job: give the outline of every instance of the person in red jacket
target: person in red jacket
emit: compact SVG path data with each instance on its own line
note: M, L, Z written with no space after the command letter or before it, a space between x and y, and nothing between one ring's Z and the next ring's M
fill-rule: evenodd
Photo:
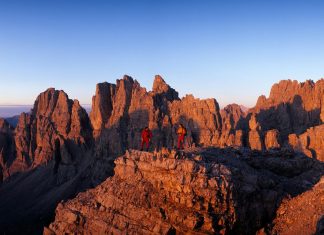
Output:
M145 127L142 131L141 136L142 140L141 145L141 151L143 151L144 144L146 144L147 152L149 149L150 142L152 138L152 133L148 127Z

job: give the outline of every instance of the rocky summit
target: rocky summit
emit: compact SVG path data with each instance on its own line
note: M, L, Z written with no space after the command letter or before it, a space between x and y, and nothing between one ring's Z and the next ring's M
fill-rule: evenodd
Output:
M79 157L80 158L84 149L90 146L92 141L92 131L87 113L80 105L78 101L69 99L65 92L50 88L38 96L36 100L33 108L29 114L23 113L20 115L18 123L14 131L14 149L3 161L4 169L3 173L5 178L16 173L25 171L47 163L53 160L54 143L55 139L59 139L63 149L63 160L70 162Z
M184 124L188 131L187 142L188 147L193 146L203 146L226 147L230 146L245 147L261 151L276 148L291 148L304 153L308 156L323 161L324 157L322 150L324 141L322 129L324 86L324 80L322 79L316 82L308 81L301 83L289 80L280 82L272 87L269 98L261 95L255 107L244 112L238 104L231 104L220 110L218 103L215 99L197 99L192 94L179 99L177 92L164 82L161 76L156 76L154 82L152 91L149 92L130 77L126 76L121 80L117 80L117 84L102 83L97 85L96 94L93 98L93 104L90 116L96 140L104 146L108 146L108 154L117 156L124 153L127 148L137 148L140 141L140 130L147 126L153 131L153 146L157 149L164 147L173 148L176 144L176 129L179 124Z
M310 219L303 218L309 229L308 234L321 230L320 215L324 214L322 207L315 205L320 199L322 164L324 157L324 80L300 82L285 80L273 85L269 97L261 95L253 108L247 109L238 104L230 104L221 109L216 99L199 99L190 94L181 98L176 90L168 85L160 75L155 76L151 91L144 88L132 77L126 75L114 84L106 82L97 84L89 116L78 100L71 100L64 91L50 88L38 95L31 111L20 115L16 126L12 127L6 120L0 118L0 233L19 234L64 233L175 233L257 234L267 233L280 234L287 230L292 235L296 229L286 230L289 223L302 231L308 230L290 218L296 214L288 208L306 209L302 206L304 201L316 209L304 211L315 215ZM145 127L150 127L153 136L149 153L135 151L140 148L141 130ZM177 129L180 123L187 129L184 152L173 151L177 145ZM58 150L54 145L57 141L61 144ZM312 195L319 200L309 200ZM56 151L60 157L54 157Z
M297 156L290 152L274 151L270 153L258 153L251 151L237 151L230 149L196 149L183 153L164 150L153 153L142 152L131 150L124 155L116 159L115 174L96 188L80 194L74 199L69 201L60 203L56 210L55 221L45 230L44 234L87 234L204 234L276 234L282 226L283 220L280 216L290 214L291 221L301 212L284 209L294 201L306 202L304 194L296 196L312 187L324 173L324 164L303 156ZM315 186L318 196L313 198L312 204L316 213L312 215L312 221L318 222L324 206L320 203L323 195L323 176L322 181ZM316 223L297 224L299 230L310 234L316 232ZM279 205L279 217L272 223Z

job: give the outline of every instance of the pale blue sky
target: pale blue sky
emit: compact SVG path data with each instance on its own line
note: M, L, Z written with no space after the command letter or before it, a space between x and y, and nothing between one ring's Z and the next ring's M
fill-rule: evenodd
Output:
M180 92L181 96L191 93L200 98L214 97L222 106L234 102L252 107L260 94L268 95L272 84L280 80L289 78L301 81L308 79L316 80L324 76L324 1L317 0L293 1L216 1L199 0L161 1L148 0L126 1L104 1L58 0L54 1L0 0L0 104L32 104L39 93L50 87L65 90L71 98L78 98L82 104L90 104L96 83L105 81L112 82L126 74L130 75L150 90L152 86L154 75L161 74L170 85Z

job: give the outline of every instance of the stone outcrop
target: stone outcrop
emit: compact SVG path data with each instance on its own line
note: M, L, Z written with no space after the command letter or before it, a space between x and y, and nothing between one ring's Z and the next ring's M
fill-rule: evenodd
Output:
M270 224L276 213L277 206L281 203L282 199L297 195L304 191L317 182L324 171L324 166L309 158L295 156L290 152L273 152L269 155L260 155L256 158L253 152L243 151L208 149L196 149L192 152L187 152L183 155L165 150L153 153L140 152L131 150L124 155L116 159L115 175L104 182L96 188L80 194L74 199L66 202L61 202L56 209L55 221L45 230L44 234L60 234L65 233L80 234L84 233L103 234L117 233L138 234L168 234L172 233L187 234L254 234L258 231L271 232Z
M163 147L172 147L176 146L176 129L180 123L184 124L188 131L187 142L188 146L195 145L212 145L218 137L221 129L221 119L219 106L215 99L209 99L203 100L197 99L190 95L180 100L177 92L164 82L161 76L156 76L154 81L153 88L151 92L146 91L137 81L128 76L124 76L122 80L117 80L116 85L105 83L97 84L96 94L93 98L93 103L90 117L97 143L102 146L108 146L108 152L97 153L100 155L116 155L124 153L127 148L139 148L141 129L147 126L152 130L154 136L152 142L153 146L159 149Z
M277 211L275 219L273 223L273 229L272 233L275 234L287 235L296 234L319 234L317 235L323 234L324 228L321 224L323 219L324 205L324 177L322 177L320 181L310 190L296 197L289 200L284 200Z
M296 81L284 80L272 86L269 98L263 96L259 97L257 104L250 112L257 113L258 119L263 130L277 129L280 133L282 139L286 140L288 135L292 133L300 134L310 127L321 124L322 120L322 112L324 92L324 79L320 79L315 83L310 80L300 83Z
M177 142L176 129L180 123L184 124L188 131L186 139L186 146L211 146L226 147L230 146L243 147L249 147L255 150L263 150L288 146L288 135L294 133L299 135L309 127L321 124L323 89L323 78L315 83L311 81L300 83L288 80L279 82L272 87L269 98L260 96L256 105L246 113L242 111L239 105L231 104L220 110L217 101L213 99L198 100L189 94L180 100L177 92L164 82L161 76L157 75L154 81L152 91L148 92L129 76L117 81L116 85L107 83L97 84L96 94L93 98L93 106L90 116L95 136L103 152L97 151L97 155L112 155L116 156L123 153L129 148L138 148L140 143L140 131L147 125L153 132L152 146L157 149L164 147L173 148ZM106 151L103 146L108 146Z
M231 104L229 105L228 105L221 110L222 124L222 129L223 131L230 130L235 130L239 128L240 120L245 117L245 113L238 104Z
M263 150L262 140L259 133L255 130L251 130L249 133L248 139L249 143L249 147L253 150L259 150L259 151Z
M322 124L322 125L314 127L309 128L306 132L299 135L293 134L289 135L289 145L295 149L297 151L303 152L303 153L312 158L322 161L324 161L324 124Z
M179 98L178 92L169 86L160 75L156 75L154 80L153 85L152 91L156 97L157 96L158 96L166 98L169 101L178 100Z
M100 83L96 85L96 92L92 99L92 107L90 115L91 122L94 130L95 132L100 130L105 127L106 123L107 124L112 112L115 93L116 91L116 85L110 84L106 82L102 83Z
M221 132L219 133L219 137L217 141L217 139L212 143L216 146L223 147L232 146L236 146L240 147L244 145L244 139L242 127L242 120L244 120L245 116L245 112L243 112L240 106L236 104L230 104L225 107L220 111L221 119Z
M104 145L109 148L107 153L115 154L119 154L125 151L129 147L138 147L140 142L140 133L142 128L148 126L153 130L157 129L157 114L154 105L153 96L148 93L145 88L142 88L137 81L134 81L130 76L124 76L124 79L118 80L116 85L106 83L97 85L97 89L96 94L93 98L92 110L90 116L92 125L95 131L95 136L99 145ZM109 90L109 95L100 91ZM107 106L102 106L103 104Z
M260 134L261 132L261 128L259 122L258 122L255 114L253 114L250 119L249 122L249 126L250 130L249 132L248 139L249 147L253 150L262 150L264 149L262 139Z
M265 148L268 150L274 148L280 148L279 139L279 131L275 129L274 130L270 130L266 132L265 137Z
M293 147L297 150L300 149L310 157L314 157L322 154L318 147L322 145L318 142L319 136L306 134L302 135L308 128L315 127L323 123L323 108L324 86L324 79L320 79L315 83L310 80L300 83L296 81L285 80L273 85L269 97L260 96L255 107L249 110L247 117L242 123L249 123L251 131L248 134L248 145L255 149L264 149L275 148L289 145ZM311 150L308 149L308 142L312 142L316 147ZM256 132L253 123L258 125L258 129ZM297 140L300 135L302 140ZM251 129L251 121L253 127ZM265 145L263 148L263 140Z
M22 113L19 118L17 126L15 130L15 146L16 154L8 165L9 170L11 174L18 172L24 171L30 168L34 168L40 165L45 164L53 160L54 142L57 137L60 141L61 145L62 159L64 163L69 164L82 155L82 149L89 147L92 141L92 132L89 119L86 111L82 108L77 100L71 101L63 91L59 91L52 88L40 94L36 100L33 108L30 114Z
M218 133L221 129L221 119L219 105L215 99L208 99L202 100L194 98L192 95L188 95L180 101L175 101L170 104L170 114L171 124L176 127L176 125L181 123L188 129L189 141L195 143L199 145L207 146L211 146L213 143L213 138L217 137ZM176 136L173 138L176 139Z

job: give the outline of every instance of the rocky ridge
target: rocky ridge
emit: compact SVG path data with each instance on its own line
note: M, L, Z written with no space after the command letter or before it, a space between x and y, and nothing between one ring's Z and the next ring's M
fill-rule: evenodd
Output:
M137 148L140 141L140 130L147 125L152 131L154 136L152 145L156 148L168 147L173 148L176 144L176 136L175 131L180 123L184 124L188 131L187 141L188 146L194 145L209 146L230 146L235 145L242 146L243 132L237 128L237 123L244 114L238 105L232 105L227 107L227 111L221 112L218 104L215 99L198 99L189 94L180 100L177 92L164 82L161 76L156 76L153 85L153 89L149 92L144 88L135 80L130 77L126 76L121 80L117 80L117 85L106 83L97 84L96 94L93 98L93 104L90 116L91 122L94 129L94 135L98 142L110 147L108 153L115 155L121 154L128 148Z
M170 88L160 76L156 76L152 91L148 92L130 77L126 76L121 80L117 80L117 85L105 83L97 85L96 94L93 98L93 103L91 115L91 122L94 127L94 134L99 143L109 147L109 151L105 154L119 155L129 148L137 148L140 141L140 130L147 125L153 132L153 146L158 149L164 147L173 148L176 144L175 130L180 123L184 124L188 131L187 146L206 146L225 147L229 146L246 147L257 150L264 150L274 148L288 147L304 151L309 156L316 156L320 160L324 158L323 154L320 150L323 146L323 137L317 134L321 140L316 142L316 147L312 148L307 143L304 148L298 148L290 142L288 136L294 134L301 137L310 127L322 125L322 100L324 96L324 84L323 79L316 82L308 81L301 83L289 80L280 82L272 87L269 98L261 95L255 107L246 112L242 111L239 105L233 104L228 106L221 110L215 99L207 99L201 100L188 95L179 100L178 94L174 89ZM316 134L310 134L311 128L308 132L309 139ZM307 151L316 152L311 155Z
M267 147L290 147L302 152L309 156L323 161L324 157L322 150L324 147L324 137L321 126L323 122L324 79L320 79L316 83L310 80L300 83L296 81L284 80L272 86L269 98L264 96L260 96L255 107L249 110L250 116L254 116L260 128L260 141L262 144L263 136L267 136L268 131L272 131L271 139L265 139ZM300 141L295 140L300 137Z
M153 153L141 152L132 150L115 160L115 174L96 188L80 194L74 199L66 202L62 202L57 206L55 221L46 229L44 234L74 233L113 234L125 233L130 234L233 234L251 234L264 232L276 234L271 229L271 222L282 199L295 196L304 191L316 183L324 172L324 165L306 157L297 156L290 152L279 151L266 153L246 151L234 151L230 149L194 149L183 154L164 150ZM319 212L315 219L319 220Z
M50 88L39 95L31 112L21 114L15 130L6 122L0 119L0 179L5 181L0 188L0 207L7 213L0 213L0 231L8 232L27 231L31 224L41 226L48 223L59 200L72 198L79 192L96 186L113 174L114 160L128 149L140 148L140 132L143 127L149 126L153 132L152 150L171 149L176 145L176 129L181 122L188 130L186 141L186 148L205 147L233 148L229 152L252 150L265 152L254 156L273 153L272 157L281 155L280 151L295 150L297 155L305 155L309 157L310 162L324 159L323 108L323 79L316 82L308 81L303 83L287 80L274 85L268 98L261 96L253 109L243 112L240 106L232 104L221 110L215 99L198 99L189 94L180 100L177 92L166 83L160 75L155 77L152 91L148 91L135 80L127 75L114 84L106 83L98 83L93 101L90 119L77 100L70 100L65 92ZM257 169L271 167L270 171L282 170L278 175L294 172L293 176L307 169L308 165L300 165L294 170L278 160L274 163L265 160L252 167ZM53 156L55 138L60 140L62 157L57 175L53 174L53 167L55 163ZM302 186L294 184L296 188L304 187L302 182ZM258 157L249 162L258 162ZM256 229L260 224L251 226Z

